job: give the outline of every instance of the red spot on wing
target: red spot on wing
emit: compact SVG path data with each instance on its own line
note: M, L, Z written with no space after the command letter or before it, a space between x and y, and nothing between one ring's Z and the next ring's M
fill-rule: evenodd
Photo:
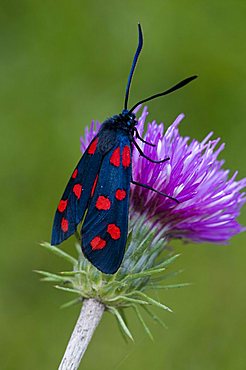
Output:
M78 199L80 199L82 191L82 186L79 184L75 184L73 188L73 191L75 195L77 198Z
M131 154L130 147L126 145L123 149L122 158L122 163L124 167L129 167L131 163Z
M125 199L126 195L126 191L123 189L117 189L115 195L115 196L117 200L121 200Z
M58 207L58 211L60 212L64 212L67 206L67 204L68 200L60 200Z
M116 240L120 238L121 232L119 227L114 224L109 224L107 228L107 231L110 235L112 239Z
M120 165L120 147L117 147L112 154L110 159L110 163L117 167L121 166Z
M93 140L88 149L88 154L92 154L91 155L95 153L97 146L98 142L98 138L94 139L96 140Z
M91 198L94 194L97 183L98 179L98 175L97 175L94 181L91 192Z
M73 173L72 176L73 180L74 179L76 178L78 173L78 169L76 168Z
M64 218L62 218L61 224L61 228L63 232L67 232L68 230L68 220Z
M107 197L103 196L99 196L96 202L96 208L99 210L109 210L111 205L111 203L109 199Z
M103 249L106 245L106 241L98 236L97 236L91 240L90 244L92 248L92 250L99 250Z

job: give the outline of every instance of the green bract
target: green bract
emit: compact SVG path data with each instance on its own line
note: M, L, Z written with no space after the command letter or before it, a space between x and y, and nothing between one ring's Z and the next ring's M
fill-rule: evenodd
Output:
M83 299L94 298L103 303L108 311L115 315L118 321L122 333L133 340L133 337L125 321L124 308L133 308L137 316L144 328L146 332L152 340L152 335L143 318L140 308L144 309L152 319L165 326L161 319L151 311L151 307L158 307L168 311L172 311L169 307L151 297L148 293L152 290L180 287L188 284L179 284L167 285L162 282L171 275L175 275L179 272L166 273L166 267L180 255L165 250L167 242L164 238L158 238L156 229L151 222L147 222L143 216L134 221L134 228L130 225L125 256L122 265L115 275L107 275L102 273L93 266L82 254L79 242L76 242L75 246L78 254L78 260L60 249L45 242L41 244L44 248L67 261L73 268L69 271L65 271L58 273L54 273L43 271L35 271L43 276L42 280L48 282L54 282L56 288L77 295L76 298L64 304L62 307L67 307L82 301Z

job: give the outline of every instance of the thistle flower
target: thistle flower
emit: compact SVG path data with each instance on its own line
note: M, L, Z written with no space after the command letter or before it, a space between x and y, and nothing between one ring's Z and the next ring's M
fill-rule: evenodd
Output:
M224 161L217 158L224 148L224 144L219 145L220 139L210 140L213 135L212 131L200 142L194 139L189 142L190 138L180 136L178 127L185 115L180 114L171 126L164 133L164 124L158 124L154 121L148 124L146 132L143 136L146 119L148 115L147 107L145 107L138 121L138 130L144 139L156 145L155 147L139 142L141 148L148 157L155 159L170 157L170 161L159 164L155 164L140 156L137 150L133 147L133 180L146 184L179 200L179 204L152 191L132 184L130 214L131 219L137 219L140 215L146 219L151 220L158 230L159 234L169 238L180 238L198 242L227 243L232 236L244 230L235 219L239 216L240 209L246 200L245 193L239 193L246 186L246 178L236 182L237 171L229 178L229 171L222 168ZM100 127L99 123L92 122L90 129L86 129L85 137L81 139L81 152L85 150L91 140Z
M138 130L143 138L157 146L153 147L139 141L139 146L148 157L155 159L170 157L170 161L159 164L152 163L140 156L134 148L132 154L133 180L146 184L177 199L179 204L157 193L135 185L131 188L130 211L130 221L126 252L120 269L112 276L101 273L83 257L79 241L76 244L78 260L62 250L47 243L41 243L49 251L61 257L72 266L72 270L55 273L36 271L43 276L44 281L55 282L58 289L78 295L77 297L63 306L69 306L84 300L82 310L59 369L67 369L68 362L78 364L104 311L108 310L116 317L123 335L133 339L124 317L125 308L133 308L147 334L152 338L151 333L145 322L139 307L145 310L150 317L162 325L162 320L150 310L152 305L171 312L169 307L151 297L148 291L165 288L182 286L187 284L164 284L165 279L171 276L164 271L178 256L166 248L170 239L179 238L200 242L227 243L230 238L245 229L236 221L240 210L246 199L245 194L239 192L246 186L246 179L236 181L237 172L229 178L229 171L222 168L224 161L217 159L225 144L219 144L219 139L210 140L213 133L208 134L202 142L183 137L179 133L178 127L185 115L180 114L171 126L164 132L164 124L149 123L144 135L144 127L148 112L146 106L139 117ZM81 148L82 154L100 128L100 123L93 121L90 128L86 128L84 137L81 138Z

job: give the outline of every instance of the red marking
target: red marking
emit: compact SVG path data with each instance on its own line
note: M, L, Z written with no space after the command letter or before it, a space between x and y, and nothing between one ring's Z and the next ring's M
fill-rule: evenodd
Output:
M96 202L96 208L99 210L109 210L111 205L111 203L109 199L107 197L103 196L99 196Z
M78 173L78 169L76 168L73 173L72 176L73 180L74 179L76 178Z
M63 232L67 232L68 230L68 220L64 218L62 218L61 224L61 228Z
M117 200L121 200L125 199L126 195L126 191L123 189L117 189L115 195L115 196Z
M98 138L95 138L97 139L93 140L88 149L88 154L94 154L96 150L98 142Z
M125 146L123 149L122 158L122 163L124 167L129 167L131 163L131 155L130 148L129 146Z
M97 183L98 179L98 175L97 175L94 181L91 192L91 197L93 197Z
M80 199L82 191L82 186L79 184L75 184L73 188L73 191L75 195L77 198L78 199Z
M68 200L60 200L58 207L58 211L60 212L64 212L67 206L67 204Z
M121 232L119 227L114 224L109 224L107 228L107 231L110 235L112 239L116 240L120 238Z
M92 250L99 250L103 249L106 245L106 241L98 236L97 236L91 240L90 244L92 248Z
M120 147L117 147L114 151L110 159L110 163L117 167L121 166L120 165Z

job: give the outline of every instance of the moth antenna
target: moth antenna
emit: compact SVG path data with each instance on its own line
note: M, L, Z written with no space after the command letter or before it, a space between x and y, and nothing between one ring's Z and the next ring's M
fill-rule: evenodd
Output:
M190 77L189 77L181 81L172 87L167 90L166 90L163 92L155 94L149 97L142 100L141 100L132 107L129 111L130 114L138 105L154 99L171 93L183 87L199 76L195 75Z
M143 36L141 26L139 22L138 25L138 46L136 51L134 57L129 75L126 90L124 106L124 109L127 110L128 101L129 97L130 88L132 79L137 62L142 49L143 43Z

